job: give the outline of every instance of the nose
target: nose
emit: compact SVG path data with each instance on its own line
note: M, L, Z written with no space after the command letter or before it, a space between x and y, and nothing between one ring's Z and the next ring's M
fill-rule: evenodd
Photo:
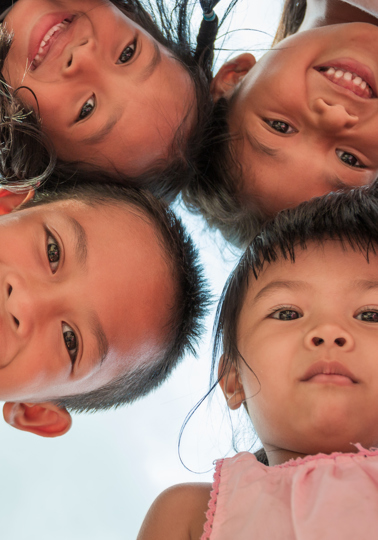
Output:
M317 98L313 103L312 107L315 117L315 121L317 128L331 135L355 127L359 120L358 116L356 116L348 112L344 106L340 104L334 104L336 105L329 104L321 98Z
M319 348L328 349L336 349L341 348L346 352L352 350L354 347L354 340L352 335L345 329L338 325L325 324L327 325L317 326L309 331L305 336L305 347L311 350L314 350Z
M95 54L96 46L93 38L85 37L80 40L80 42L72 46L68 49L63 61L63 75L66 77L76 76L80 72L86 72L89 70L93 73L94 63L96 61Z
M47 321L52 314L52 307L53 299L48 297L46 285L39 284L34 281L30 281L26 282L21 276L14 274L8 274L5 285L5 296L6 294L5 308L10 320L11 325L21 337L29 337L36 322L40 322L44 317Z

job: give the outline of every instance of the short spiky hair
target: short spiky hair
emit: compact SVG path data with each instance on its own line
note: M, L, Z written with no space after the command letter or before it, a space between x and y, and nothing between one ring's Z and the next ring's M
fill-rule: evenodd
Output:
M224 374L228 371L229 366L240 358L236 341L238 320L248 287L249 279L257 279L264 265L272 263L281 258L295 262L296 250L306 250L309 243L314 242L320 245L329 240L340 242L343 247L362 252L368 260L370 252L375 254L378 244L378 180L372 186L353 189L348 192L337 192L302 203L296 208L283 211L265 225L250 244L227 282L218 306L214 328L215 334L213 354L212 380L214 380L215 365L222 352L226 360L224 364Z
M82 172L75 175L75 183L59 183L53 191L45 190L37 195L35 200L27 203L23 208L36 206L66 200L79 200L90 206L115 205L119 207L133 208L144 214L154 227L157 241L161 245L169 270L167 278L173 280L175 291L174 305L171 307L164 344L164 352L146 365L131 370L99 389L83 394L67 396L51 401L74 412L84 412L104 410L134 401L144 396L161 384L187 352L195 353L196 346L203 329L202 320L207 311L208 295L201 267L198 262L198 253L180 221L170 209L147 192L136 188L106 183L107 178L104 173L86 174ZM86 182L87 178L98 180L90 183Z

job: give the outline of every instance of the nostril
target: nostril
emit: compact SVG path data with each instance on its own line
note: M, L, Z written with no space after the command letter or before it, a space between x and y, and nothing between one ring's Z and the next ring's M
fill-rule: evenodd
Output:
M312 341L315 346L319 346L320 344L324 343L324 340L323 339L318 337L314 337L312 340Z
M17 327L18 328L20 324L18 319L17 318L13 316L13 318Z
M12 292L13 289L11 285L8 285L8 296L10 296Z
M340 347L344 346L346 342L345 338L337 338L336 340L335 338L335 343Z
M73 59L72 54L67 64L67 67L70 67L72 65L72 61Z

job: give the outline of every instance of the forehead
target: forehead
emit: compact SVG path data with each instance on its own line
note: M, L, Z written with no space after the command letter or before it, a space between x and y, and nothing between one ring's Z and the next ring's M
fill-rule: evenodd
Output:
M60 238L65 249L65 262L69 270L63 279L71 280L72 286L71 304L74 308L96 312L110 346L106 363L108 369L102 369L104 376L115 375L127 365L131 367L152 357L154 352L165 344L167 331L165 327L174 298L174 287L172 273L154 226L142 212L124 204L109 204L90 206L80 201L69 200L38 206L15 213L28 228L31 222L44 222L49 229ZM84 234L86 238L86 260L84 268L76 251L83 249L78 237Z
M327 240L322 243L308 242L307 249L295 248L295 261L287 260L280 256L275 263L265 263L257 279L250 280L247 294L250 298L254 298L267 288L274 292L280 290L289 290L292 282L293 284L292 290L303 290L333 288L340 288L351 287L359 281L366 280L378 280L378 256L371 251L367 260L365 251L361 252L358 248L355 252L346 242L344 246L339 241ZM271 283L279 285L270 288ZM289 287L285 287L287 282ZM298 283L297 287L294 282Z

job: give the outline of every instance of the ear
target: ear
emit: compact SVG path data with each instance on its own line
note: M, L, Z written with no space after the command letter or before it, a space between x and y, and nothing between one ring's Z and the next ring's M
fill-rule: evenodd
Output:
M239 377L239 374L236 366L234 364L229 368L228 368L226 372L222 377L219 383L227 402L228 407L232 410L236 410L241 406L245 399L245 395L243 387ZM221 376L224 371L224 367L225 360L223 354L219 364L218 372L218 376Z
M19 403L5 402L3 409L3 415L6 422L17 429L30 432L43 437L57 437L65 434L70 428L72 424L72 419L66 408L61 408L50 402L34 404L35 403Z
M4 189L0 189L0 215L8 214L9 213L18 206L26 202L34 197L34 190L31 190L26 193L13 193Z
M236 86L245 76L256 63L255 57L249 53L245 53L225 63L220 69L212 81L210 87L210 92L215 103L217 101L222 97L230 98Z

